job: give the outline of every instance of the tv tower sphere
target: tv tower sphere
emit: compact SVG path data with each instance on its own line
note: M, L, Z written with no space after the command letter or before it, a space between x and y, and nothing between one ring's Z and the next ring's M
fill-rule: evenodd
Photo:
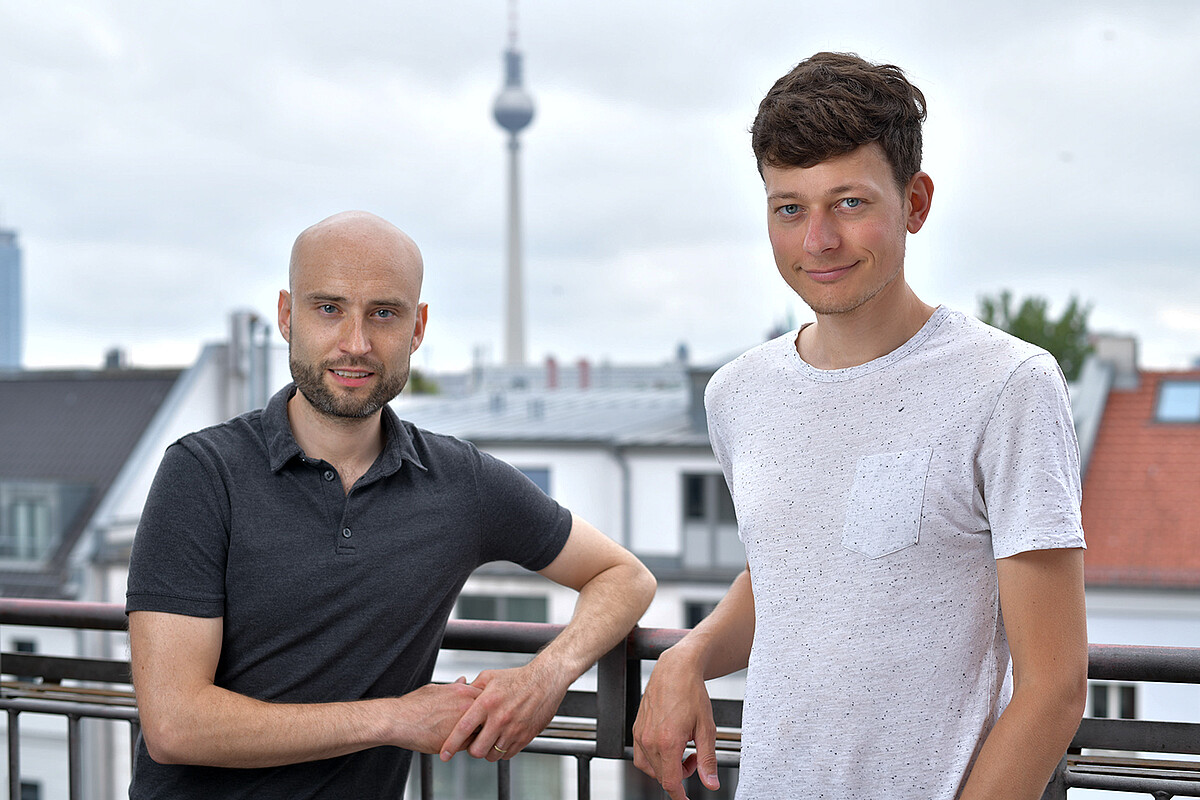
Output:
M534 107L532 98L524 89L522 85L521 53L511 46L505 53L506 75L505 87L496 98L493 111L496 122L514 136L521 130L530 124L534 115Z

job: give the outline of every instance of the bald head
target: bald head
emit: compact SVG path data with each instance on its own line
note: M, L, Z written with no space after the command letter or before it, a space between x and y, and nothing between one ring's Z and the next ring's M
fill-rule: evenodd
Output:
M313 260L320 259L322 254L336 253L344 256L353 251L369 251L403 266L419 290L423 277L423 260L419 249L413 240L396 226L376 215L363 211L346 211L331 216L305 229L294 242L289 265L289 291L295 291L298 272L302 269L321 266Z
M289 360L297 392L290 403L326 418L351 419L377 418L381 408L401 391L409 375L410 357L423 340L427 313L426 305L419 300L424 267L419 249L409 237L382 218L359 210L334 215L306 229L293 243L289 271L289 289L279 292L278 328L289 345Z

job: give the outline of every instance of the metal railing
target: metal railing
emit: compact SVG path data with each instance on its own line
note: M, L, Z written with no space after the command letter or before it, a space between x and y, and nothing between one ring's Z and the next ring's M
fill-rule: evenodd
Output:
M70 800L82 797L82 750L80 720L90 718L128 721L131 747L138 736L137 713L126 661L4 652L3 674L25 676L4 682L0 702L7 715L9 798L20 800L20 715L26 713L66 716ZM1168 760L1164 755L1200 755L1200 724L1181 722L1085 718L1043 800L1062 800L1073 787L1148 794L1156 798L1200 797L1200 761ZM569 691L553 723L524 750L576 758L578 800L591 800L590 766L592 758L632 760L631 735L642 683L642 662L654 660L687 632L682 630L638 629L598 662L596 692ZM1091 645L1088 678L1105 681L1200 684L1200 648L1176 648ZM126 619L121 605L0 598L0 624L102 631L125 631ZM534 654L563 629L557 625L453 620L448 625L442 649ZM718 764L737 767L740 756L741 700L713 700L715 720L723 733L718 740ZM421 756L418 762L422 800L433 800L433 757ZM511 796L510 761L497 762L498 798L505 800Z

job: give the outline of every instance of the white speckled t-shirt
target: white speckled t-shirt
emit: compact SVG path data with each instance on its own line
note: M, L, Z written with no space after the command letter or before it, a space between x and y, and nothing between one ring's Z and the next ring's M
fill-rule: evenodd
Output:
M729 482L752 575L757 625L747 678L738 800L842 797L949 800L958 794L980 745L1011 695L1010 658L999 607L995 560L1029 550L1083 547L1078 454L1065 383L1052 355L964 315L940 307L912 339L883 358L845 370L818 370L802 361L794 349L795 332L758 346L719 370L707 387L706 404L713 447Z

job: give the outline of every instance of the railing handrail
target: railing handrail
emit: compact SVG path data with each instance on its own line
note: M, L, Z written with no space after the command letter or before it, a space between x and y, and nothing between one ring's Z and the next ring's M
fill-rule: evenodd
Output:
M1163 682L1200 684L1200 648L1141 645L1094 644L1089 645L1089 678L1100 680ZM121 631L128 627L123 604L0 597L0 624ZM522 653L535 653L552 640L565 626L555 624L466 620L449 620L442 649L473 650L493 650ZM627 646L627 657L643 660L655 660L689 631L682 629L637 627L630 635Z
M1086 718L1046 797L1065 798L1068 787L1200 796L1200 771L1182 773L1165 763L1131 757L1139 753L1200 753L1200 724L1190 723ZM566 717L595 718L594 740L556 739L551 731L535 740L527 750L591 758L629 759L631 729L641 691L641 661L654 660L688 633L683 629L635 628L624 642L599 660L596 693L570 691L560 710ZM1200 648L1090 644L1088 677L1105 681L1200 684ZM127 619L122 604L0 597L0 624L110 631L126 631ZM525 653L535 653L561 632L563 625L452 619L447 626L441 649ZM19 712L60 712L75 720L87 716L128 719L136 726L136 708L85 704L86 698L35 696L27 685L7 688L2 702L10 717L9 764L15 764L13 733ZM101 660L37 654L9 654L18 670L28 668L44 676L58 675L114 683L107 678L86 677L113 674L114 665L129 663L123 659ZM741 726L741 700L712 700L718 725L734 729ZM1121 764L1078 754L1081 748L1121 751L1132 756ZM737 746L719 754L720 763L735 767L738 761Z

